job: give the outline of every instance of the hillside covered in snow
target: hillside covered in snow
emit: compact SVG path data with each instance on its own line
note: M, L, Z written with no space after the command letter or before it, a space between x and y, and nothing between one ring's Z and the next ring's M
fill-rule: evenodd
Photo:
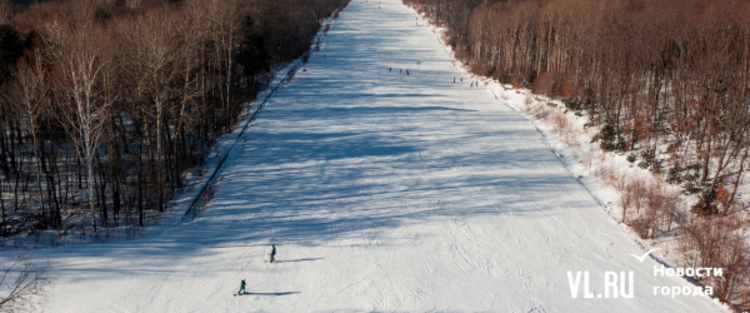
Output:
M644 251L565 166L538 128L456 65L427 24L399 0L351 1L327 33L321 47L271 99L228 157L211 204L190 223L174 213L142 237L133 240L33 250L34 262L49 262L51 276L57 277L49 293L47 312L578 312L725 312L716 301L693 292L701 289L681 277L654 275L663 266ZM276 264L263 262L269 245L277 245ZM235 296L242 278L248 282L245 295Z

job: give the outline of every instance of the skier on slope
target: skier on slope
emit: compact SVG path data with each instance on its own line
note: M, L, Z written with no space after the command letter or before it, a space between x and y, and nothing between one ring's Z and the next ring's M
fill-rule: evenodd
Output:
M275 244L271 244L273 245L267 249L267 254L269 257L269 263L273 263L275 262L275 258L276 250Z
M246 283L245 279L242 279L241 281L241 285L239 290L237 294L240 295L244 294L246 291L245 292Z

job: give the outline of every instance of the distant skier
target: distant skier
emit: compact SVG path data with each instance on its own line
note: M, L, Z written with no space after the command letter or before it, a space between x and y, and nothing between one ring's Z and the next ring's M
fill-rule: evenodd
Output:
M471 87L473 87L473 79L471 82Z
M406 73L408 75L409 75L409 71L407 68Z
M454 85L456 83L456 79L454 76L453 81Z
M392 68L389 68L389 72L392 72Z
M273 263L275 262L275 258L276 250L275 244L271 244L273 245L267 250L268 257L269 255L269 259L268 263Z
M245 292L246 283L245 279L242 279L241 281L241 285L239 291L236 293L239 295L241 295L245 293L246 291Z
M402 69L399 69L399 73L401 74L402 73Z

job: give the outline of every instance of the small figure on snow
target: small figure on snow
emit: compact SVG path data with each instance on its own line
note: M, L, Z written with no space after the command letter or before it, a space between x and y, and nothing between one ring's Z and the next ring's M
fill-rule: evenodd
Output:
M399 73L401 74L402 73L402 69L399 69Z
M389 68L389 72L392 72L392 68Z
M276 250L275 244L271 244L273 245L269 248L267 255L268 253L269 258L268 262L270 263L274 263L275 262L275 258Z
M473 87L473 79L471 82L471 87Z
M453 81L454 85L456 83L456 79L454 76Z
M241 285L239 290L237 294L240 295L245 294L246 290L245 292L246 283L245 279L242 279L241 281Z
M409 71L407 68L406 73L408 75L409 75Z

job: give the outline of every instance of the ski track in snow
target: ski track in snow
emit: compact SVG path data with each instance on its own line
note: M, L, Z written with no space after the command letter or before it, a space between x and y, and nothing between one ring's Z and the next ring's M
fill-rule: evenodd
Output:
M296 75L289 85L279 89L237 147L223 172L219 189L209 208L192 222L163 227L168 230L130 241L34 250L35 261L49 261L51 274L57 278L49 295L48 312L372 312L722 312L713 300L696 297L653 295L653 286L692 286L682 278L653 276L654 260L639 263L627 254L643 252L601 208L581 184L569 173L534 126L483 87L468 87L472 77L457 68L425 22L397 0L368 2L352 1L329 31L323 46ZM602 292L604 271L632 271L636 272L635 299L572 299L566 271L590 271L593 292ZM263 263L265 249L271 242L277 244L279 264ZM246 278L248 295L233 297L242 278ZM452 83L453 77L465 79L464 84Z

